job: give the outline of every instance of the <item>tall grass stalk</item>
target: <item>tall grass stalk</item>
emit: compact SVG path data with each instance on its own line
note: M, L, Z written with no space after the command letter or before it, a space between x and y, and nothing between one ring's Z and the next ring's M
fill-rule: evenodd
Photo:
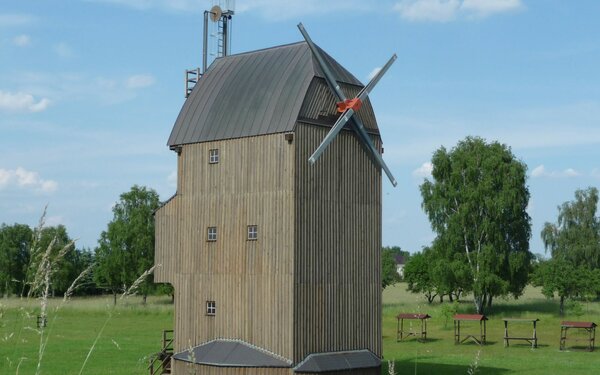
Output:
M133 282L131 286L127 289L124 292L121 296L120 299L133 295L137 292L137 290L141 284L146 278L148 276L153 273L154 269L160 265L155 265L153 266L147 270Z
M66 254L71 247L75 245L73 240L62 248L55 257L52 257L52 251L57 240L55 236L50 243L43 256L41 261L38 266L38 271L28 295L35 293L40 289L42 289L40 300L40 313L39 318L41 323L39 327L40 329L40 342L38 352L38 361L36 369L36 375L40 375L41 365L48 339L49 333L45 337L44 334L47 321L48 298L50 294L51 277L57 270L57 264Z
M96 337L86 356L86 357L79 372L79 375L81 375L92 353L93 352L98 341L102 335L105 328L112 317L112 312L109 312L109 314L104 323L102 327L96 336Z

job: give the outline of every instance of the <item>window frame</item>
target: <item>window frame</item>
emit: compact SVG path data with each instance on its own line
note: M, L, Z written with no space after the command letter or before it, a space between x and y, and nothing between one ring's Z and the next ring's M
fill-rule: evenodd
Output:
M207 242L216 242L218 237L218 233L217 228L216 226L211 226L207 227Z
M247 240L250 241L254 241L258 240L258 225L254 224L247 226Z
M206 309L205 314L208 316L216 316L216 302L213 300L207 300L206 303Z
M218 164L220 159L220 155L218 147L214 149L209 149L209 164Z

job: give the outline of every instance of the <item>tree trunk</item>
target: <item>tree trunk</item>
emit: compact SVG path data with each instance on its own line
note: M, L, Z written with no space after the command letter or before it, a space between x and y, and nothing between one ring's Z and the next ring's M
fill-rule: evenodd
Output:
M147 299L147 293L144 293L143 295L142 304L145 305L146 305Z
M174 304L175 300L175 298L174 291L171 295L171 304Z
M474 296L474 302L477 314L483 314L483 306L484 308L483 297L481 296Z
M451 293L449 293L448 296L450 302L453 302L453 294Z
M117 302L117 295L116 291L113 291L113 305L116 306Z
M487 304L487 308L491 308L492 306L492 301L493 297L491 294L488 298Z
M440 293L439 298L440 303L443 303L443 299L444 295L442 293L441 295Z
M564 296L560 296L560 302L559 313L562 318L564 315L564 302L565 298Z

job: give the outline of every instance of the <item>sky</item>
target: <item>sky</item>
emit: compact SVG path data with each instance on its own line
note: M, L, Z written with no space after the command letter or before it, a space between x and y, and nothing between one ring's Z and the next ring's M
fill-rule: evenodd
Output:
M598 1L524 0L238 0L227 7L235 9L232 31L232 54L300 41L301 37L296 25L302 21L314 41L364 83L395 52L399 58L370 95L383 139L386 161L399 183L395 189L383 176L383 244L415 252L430 244L434 237L422 208L419 186L430 174L432 153L441 146L451 149L465 136L478 136L510 146L515 156L527 165L532 225L531 252L544 254L540 231L545 222L556 222L558 205L574 198L575 190L600 185L600 30ZM4 1L0 7L0 223L36 225L44 208L48 204L47 225L64 224L80 248L93 248L112 217L111 207L134 183L156 189L163 201L175 193L176 156L165 144L184 100L184 71L201 65L202 35L202 13L216 2L208 0L49 0Z

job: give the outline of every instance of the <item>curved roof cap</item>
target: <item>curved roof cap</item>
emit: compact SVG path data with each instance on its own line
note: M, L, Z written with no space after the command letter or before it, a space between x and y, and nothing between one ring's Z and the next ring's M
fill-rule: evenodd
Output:
M324 77L306 42L300 42L293 44L229 56L215 60L203 76L183 105L168 141L168 146L173 147L184 144L292 131L314 77ZM324 57L328 62L334 74L343 87L349 87L356 92L363 84L326 53L321 50Z

